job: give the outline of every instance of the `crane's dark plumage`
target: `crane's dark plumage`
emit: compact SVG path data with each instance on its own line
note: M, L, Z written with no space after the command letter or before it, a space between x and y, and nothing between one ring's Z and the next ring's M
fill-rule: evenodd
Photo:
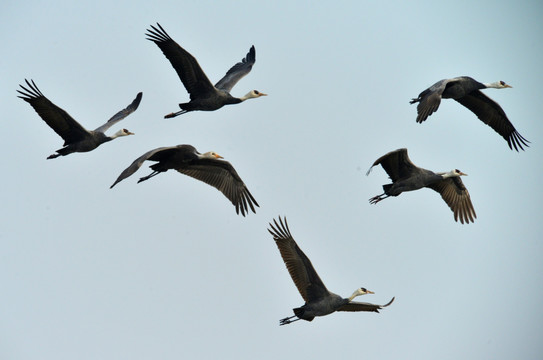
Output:
M152 41L160 48L175 70L190 96L190 102L179 104L181 111L168 114L164 118L171 118L188 112L197 110L208 111L213 111L229 104L236 104L251 98L255 98L267 95L256 90L253 90L241 98L234 97L229 93L238 81L250 72L256 60L255 49L253 45L244 59L233 66L218 83L214 87L194 57L188 52L176 43L165 31L158 22L156 27L151 25L152 29L148 29L146 35L148 40Z
M481 92L480 89L491 88L508 88L512 87L502 81L485 84L479 82L470 77L464 76L448 79L444 79L439 81L427 89L420 93L418 97L411 100L410 104L419 103L417 109L418 115L416 121L421 124L424 121L433 113L438 109L442 98L452 98L473 112L482 121L493 129L505 139L511 149L518 151L518 149L524 150L523 145L527 147L529 142L517 132L515 128L509 120L500 105Z
M380 164L387 173L392 181L392 184L383 185L384 193L376 196L370 199L370 203L375 204L384 199L390 196L399 196L402 192L416 190L426 187L434 190L441 194L442 199L446 202L453 212L455 221L459 219L462 224L465 223L474 222L476 215L467 189L460 178L464 173L456 169L446 173L437 173L415 166L408 157L407 149L403 148L387 153L375 161L366 174L370 173L372 168Z
M374 293L363 288L359 288L348 298L344 298L327 290L324 284L313 267L310 261L296 243L291 234L286 219L282 220L280 216L278 223L274 218L274 224L270 224L270 228L268 230L274 239L289 273L299 292L305 301L304 305L298 308L292 309L295 315L280 320L280 325L284 325L301 319L311 321L317 316L322 316L327 315L336 311L356 311L379 312L379 310L390 305L394 301L393 297L389 303L384 305L380 305L362 302L356 302L352 301L356 296ZM296 317L297 319L291 320Z
M144 161L148 160L157 162L149 167L154 171L149 175L139 179L138 183L146 180L162 172L172 169L206 183L214 187L223 193L232 203L235 207L237 213L241 212L244 217L249 208L255 213L255 206L259 206L258 204L241 179L232 165L228 161L221 160L221 156L213 152L208 152L201 155L192 145L179 145L175 146L158 148L147 152L138 158L127 168L122 172L110 188L113 188L117 183L130 176L140 168Z
M60 156L64 156L76 152L87 152L93 150L103 143L110 141L119 136L134 135L126 129L122 129L110 137L104 134L111 126L125 118L137 109L142 98L142 92L138 93L133 102L124 109L118 112L113 116L103 125L91 131L87 130L74 119L64 110L57 106L45 97L37 87L33 80L29 81L25 79L28 88L21 85L22 90L16 90L23 96L17 96L29 103L43 120L60 136L65 140L63 148L56 150L56 154L51 155L46 159L52 159Z

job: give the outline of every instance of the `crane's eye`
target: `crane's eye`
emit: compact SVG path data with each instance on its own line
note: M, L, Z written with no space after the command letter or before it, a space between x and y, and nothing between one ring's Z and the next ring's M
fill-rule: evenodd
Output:
M259 95L260 94L259 91L255 90L254 89L255 94Z
M457 173L460 173L460 170L459 169L455 169L456 174Z
M367 292L367 290L366 289L362 287L361 289L363 292Z
M500 83L503 87L505 84L505 82L504 81L500 81Z

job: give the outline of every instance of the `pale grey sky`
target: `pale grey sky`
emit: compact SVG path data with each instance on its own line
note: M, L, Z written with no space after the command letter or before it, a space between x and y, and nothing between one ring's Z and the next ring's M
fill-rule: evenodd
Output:
M0 358L5 359L250 359L357 357L368 359L539 359L543 353L542 204L541 92L543 53L543 8L538 1L372 2L228 2L70 2L8 1L0 5L0 24L4 50L0 62L3 117L0 143L4 155L0 239ZM236 97L256 88L270 96L207 113L199 111L168 120L162 118L189 98L171 65L155 44L144 39L146 29L157 22L196 58L214 83L255 44L257 61L251 73L232 89ZM376 292L359 300L384 304L394 295L397 301L380 313L341 313L280 327L277 322L303 303L266 228L277 215L286 215L292 233L330 290L348 297L360 285ZM137 185L137 178L150 172L147 164L134 176L109 189L120 172L147 149L187 143L202 151L215 150L233 164L261 207L244 218L236 214L232 205L215 188L171 171ZM367 178L364 173L379 155L406 146L415 165L437 171L462 170L478 217L473 225L456 224L446 204L432 190L413 191L371 206L367 199L380 193L388 178L379 166ZM507 81L513 89L484 91L501 106L531 147L520 153L509 150L505 141L460 104L447 99L425 124L416 124L416 108L407 102L439 79L467 74L482 82ZM137 134L108 143L91 152L46 160L63 142L25 102L16 97L16 88L31 78L48 98L92 130L143 92L140 108L109 131L125 127Z

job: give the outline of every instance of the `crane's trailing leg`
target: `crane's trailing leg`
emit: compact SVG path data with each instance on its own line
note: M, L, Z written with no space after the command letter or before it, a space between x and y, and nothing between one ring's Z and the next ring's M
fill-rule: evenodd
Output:
M290 320L297 317L295 316L297 315L293 315L293 316L281 319L280 322L280 326L284 325L289 324L292 322L300 320L300 318L294 319L296 320Z
M56 153L54 154L53 154L47 157L47 159L53 159L61 155L62 154Z
M138 184L139 183L143 181L147 180L154 176L158 175L161 172L159 171L153 171L150 175L143 177L138 180Z
M185 113L189 111L186 110L182 110L174 113L173 112L168 114L163 117L165 118L173 118L177 116Z
M369 200L370 204L375 204L388 197L390 196L388 194L387 196L384 192L383 194L375 196L370 199Z

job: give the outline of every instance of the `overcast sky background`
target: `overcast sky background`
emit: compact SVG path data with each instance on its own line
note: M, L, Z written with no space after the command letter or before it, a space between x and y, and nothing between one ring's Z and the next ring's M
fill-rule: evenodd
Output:
M304 358L425 359L538 359L543 354L543 270L542 115L543 7L539 1L371 2L255 2L175 1L71 2L5 1L0 5L2 129L0 135L3 163L0 217L0 359L251 359ZM376 292L358 299L383 304L396 295L396 301L380 313L341 313L280 327L277 322L303 303L266 228L277 215L286 215L293 235L330 290L346 297L361 285ZM160 48L144 38L146 29L158 21L172 38L194 55L214 83L255 44L257 61L251 73L232 89L235 97L256 89L270 96L208 112L195 112L167 120L162 117L190 98ZM214 150L233 164L261 207L244 219L221 193L205 184L171 170L139 185L136 179L150 173L149 163L110 191L109 186L134 159L152 148L190 143L201 152ZM407 102L438 80L467 74L482 82L506 81L513 89L484 91L501 105L519 132L532 143L526 152L512 152L502 138L459 104L449 99L424 124L416 124L416 108ZM366 178L365 171L382 154L406 146L415 165L436 171L462 170L478 217L474 224L460 225L436 192L425 189L370 205L367 199L381 193L389 178L380 166ZM25 79L33 79L44 94L90 130L99 126L142 91L144 97L137 111L109 130L110 135L124 126L136 134L107 143L93 151L46 160L63 142L15 92Z

